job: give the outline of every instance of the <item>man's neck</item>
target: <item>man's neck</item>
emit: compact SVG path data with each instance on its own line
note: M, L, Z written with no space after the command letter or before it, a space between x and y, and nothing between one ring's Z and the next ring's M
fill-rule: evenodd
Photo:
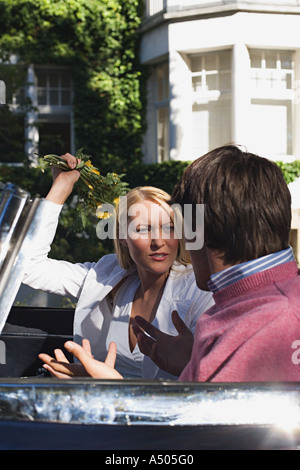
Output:
M267 270L294 260L293 252L291 247L287 247L289 248L254 259L248 261L225 267L212 273L208 286L210 290L214 292L252 275L253 274Z
M207 248L207 256L210 268L211 274L215 274L216 273L224 270L234 265L230 264L226 264L224 261L224 254L218 251Z

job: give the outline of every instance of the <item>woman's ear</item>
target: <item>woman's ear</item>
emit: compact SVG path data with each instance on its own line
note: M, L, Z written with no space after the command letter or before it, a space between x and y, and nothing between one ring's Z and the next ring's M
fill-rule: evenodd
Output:
M125 239L119 239L120 244L126 247L127 247L127 240Z

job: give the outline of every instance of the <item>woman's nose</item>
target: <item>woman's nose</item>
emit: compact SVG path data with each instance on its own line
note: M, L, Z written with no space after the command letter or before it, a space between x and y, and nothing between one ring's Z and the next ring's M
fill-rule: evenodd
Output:
M164 245L165 243L164 239L163 238L162 234L160 230L153 230L155 231L151 231L151 246L160 247Z

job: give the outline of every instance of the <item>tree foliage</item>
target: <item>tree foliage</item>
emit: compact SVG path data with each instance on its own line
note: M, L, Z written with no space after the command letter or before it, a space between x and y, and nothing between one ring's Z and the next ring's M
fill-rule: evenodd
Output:
M73 109L74 113L76 148L84 147L87 153L92 155L97 166L118 171L141 160L141 142L144 128L142 71L138 59L139 42L137 33L141 20L144 0L0 0L0 60L9 62L12 56L17 56L19 64L26 65L32 63L38 65L60 65L69 66L72 72L74 95Z

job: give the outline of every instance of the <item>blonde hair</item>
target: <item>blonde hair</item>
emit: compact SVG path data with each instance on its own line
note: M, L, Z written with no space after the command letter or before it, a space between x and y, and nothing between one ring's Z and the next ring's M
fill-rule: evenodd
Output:
M127 204L126 206L127 210L133 205L144 200L152 201L160 205L167 204L169 203L171 198L169 194L161 189L150 186L144 186L142 187L137 187L129 191L125 196ZM116 210L115 235L114 240L115 250L120 266L124 269L130 268L134 263L131 257L127 246L123 245L120 241L119 237L120 227L120 216L122 212L122 204L119 204ZM186 265L190 264L190 258L188 253L185 248L185 244L183 239L179 237L179 241L176 261L181 264ZM170 213L171 220L173 221L173 217Z

